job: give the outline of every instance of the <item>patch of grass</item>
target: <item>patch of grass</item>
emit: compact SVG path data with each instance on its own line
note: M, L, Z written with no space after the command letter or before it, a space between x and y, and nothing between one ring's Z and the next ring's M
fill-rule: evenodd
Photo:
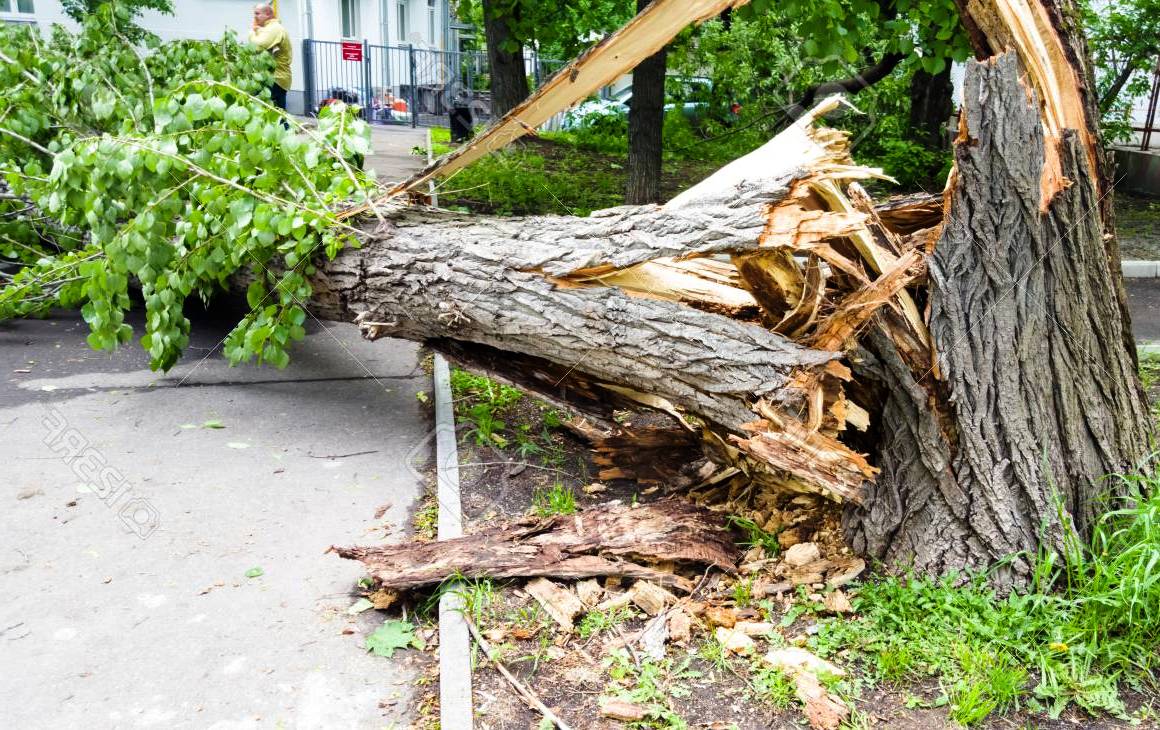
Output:
M587 639L621 624L633 617L634 611L626 605L609 609L605 611L595 610L587 612L581 620L577 627L578 636L582 639Z
M796 701L796 694L793 680L781 670L758 661L751 666L751 684L758 699L767 702L780 709L787 709L793 706Z
M564 486L561 482L557 482L547 489L534 491L533 498L532 513L542 516L565 515L574 514L577 510L576 500L572 489Z
M1125 477L1129 494L1099 520L1088 545L1070 544L1064 556L1043 553L1037 559L1034 589L998 597L982 577L932 579L890 578L862 586L854 602L858 618L825 620L810 644L823 655L845 648L866 658L873 679L897 682L934 675L942 682L955 720L966 725L978 723L994 712L1024 706L1057 717L1071 702L1089 712L1124 716L1119 683L1154 684L1152 673L1160 663L1160 477Z
M437 537L438 515L438 503L435 494L427 494L412 519L412 527L417 535L428 540L433 540Z

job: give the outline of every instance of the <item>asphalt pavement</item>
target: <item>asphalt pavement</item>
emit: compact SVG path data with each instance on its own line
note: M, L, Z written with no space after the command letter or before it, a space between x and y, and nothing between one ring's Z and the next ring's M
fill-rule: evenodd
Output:
M415 395L432 389L413 343L395 340L364 342L353 325L310 322L307 338L293 347L290 367L228 366L220 342L238 318L236 310L193 313L192 341L182 361L167 374L150 372L144 351L134 342L111 354L91 351L86 343L87 327L77 313L61 313L44 320L0 322L0 683L0 728L18 730L82 728L258 728L347 729L404 727L415 675L408 663L367 654L363 640L383 619L375 611L348 616L363 567L325 552L333 544L375 544L403 537L422 487L416 470L432 453L431 422ZM401 178L426 160L402 154L420 136L403 129L373 162L386 179ZM129 319L140 335L143 315L135 310Z

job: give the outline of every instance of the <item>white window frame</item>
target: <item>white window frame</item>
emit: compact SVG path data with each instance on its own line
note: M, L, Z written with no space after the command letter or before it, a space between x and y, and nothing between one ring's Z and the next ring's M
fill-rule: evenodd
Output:
M398 42L407 42L407 22L408 8L405 0L396 0L396 37Z
M349 38L360 38L360 10L361 0L340 0L340 30L342 37Z
M0 0L0 15L8 15L21 17L25 17L35 15L35 0ZM27 2L30 9L23 11L20 7L23 2Z

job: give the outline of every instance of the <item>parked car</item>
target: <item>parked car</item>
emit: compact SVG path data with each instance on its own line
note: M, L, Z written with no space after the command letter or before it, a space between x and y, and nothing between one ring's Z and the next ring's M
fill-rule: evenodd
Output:
M712 80L702 77L668 76L666 80L666 103L664 107L666 113L679 107L683 115L693 123L702 120L712 112ZM611 115L627 115L632 95L632 88L630 84L609 97L593 99L579 105L565 114L561 125L561 129L572 129L583 126L596 117ZM725 113L735 117L740 111L740 105L734 102Z

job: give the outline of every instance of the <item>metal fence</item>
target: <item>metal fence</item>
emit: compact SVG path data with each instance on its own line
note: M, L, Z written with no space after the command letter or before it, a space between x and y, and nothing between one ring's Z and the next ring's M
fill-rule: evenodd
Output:
M373 123L430 126L446 125L452 105L463 104L471 108L474 121L486 123L492 119L489 69L486 53L438 51L409 45L384 46L361 42L307 40L303 41L303 61L305 69L305 113L314 116L323 105L334 99L361 106L365 119ZM530 82L537 87L566 63L527 54L525 62Z

